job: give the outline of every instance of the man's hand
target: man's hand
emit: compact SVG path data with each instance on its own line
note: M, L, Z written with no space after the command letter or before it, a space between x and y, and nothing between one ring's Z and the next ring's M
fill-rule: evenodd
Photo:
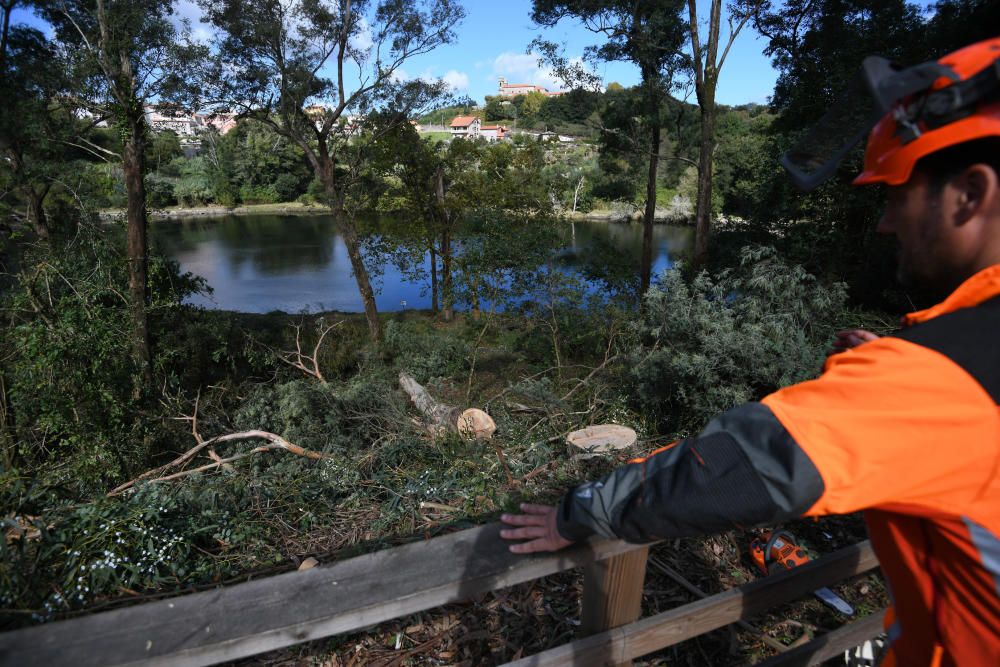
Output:
M500 531L501 537L508 540L529 540L518 544L513 544L509 547L511 552L523 554L546 551L557 551L574 543L562 537L557 531L556 507L524 503L519 506L523 514L502 514L501 521L506 524L520 527L512 529L504 529Z
M878 339L880 337L868 331L859 329L837 331L832 346L827 356L839 353L858 346L864 343Z

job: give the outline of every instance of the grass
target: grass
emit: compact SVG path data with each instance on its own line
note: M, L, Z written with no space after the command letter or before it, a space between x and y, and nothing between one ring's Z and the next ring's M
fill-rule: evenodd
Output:
M422 132L420 137L427 138L433 140L447 140L451 138L451 132L444 132L432 131L430 132Z

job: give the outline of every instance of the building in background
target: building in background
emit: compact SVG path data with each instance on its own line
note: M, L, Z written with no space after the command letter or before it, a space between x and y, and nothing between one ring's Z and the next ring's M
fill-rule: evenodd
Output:
M219 113L209 114L200 114L187 112L167 105L144 105L145 119L149 127L154 131L158 132L170 130L177 134L183 140L197 140L197 135L201 132L213 127L221 135L225 134L236 126L236 119L234 114Z
M479 136L491 142L500 141L504 140L508 134L508 128L501 125L482 125L479 129Z
M452 137L467 138L476 138L480 136L481 126L481 122L479 118L474 116L456 116L449 125Z
M564 91L549 91L545 88L534 84L509 84L505 78L499 77L499 95L503 97L514 97L518 95L524 95L533 92L538 92L548 96L556 96L564 94Z

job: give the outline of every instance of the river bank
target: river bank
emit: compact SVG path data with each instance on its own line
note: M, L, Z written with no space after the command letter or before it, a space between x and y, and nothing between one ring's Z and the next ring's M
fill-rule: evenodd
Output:
M233 208L214 205L195 207L174 207L150 210L149 215L151 220L158 221L185 218L203 218L229 216L272 215L318 215L329 214L330 208L321 204L305 204L298 202L241 205ZM612 222L621 223L642 221L643 209L633 206L624 206L613 210L594 210L587 212L564 212L566 218L572 221ZM654 220L659 223L684 225L693 223L693 217L686 211L673 207L655 209ZM100 219L111 220L124 215L124 209L107 209L99 212Z
M149 214L150 220L167 220L181 218L262 215L271 214L294 215L316 215L329 214L329 207L319 204L305 204L298 202L286 202L284 203L243 205L231 208L222 206L178 207L173 207L161 209L150 209ZM109 220L124 215L124 209L107 209L99 212L101 219Z

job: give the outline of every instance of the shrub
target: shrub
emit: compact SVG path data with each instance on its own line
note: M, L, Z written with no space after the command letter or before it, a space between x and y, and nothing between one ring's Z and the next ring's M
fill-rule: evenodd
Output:
M261 204L276 203L282 200L273 186L259 186L243 185L240 189L239 194L240 198L244 203L253 204Z
M443 335L434 329L420 330L413 324L391 321L386 324L384 351L398 366L412 375L418 382L425 383L431 379L460 372L465 368L467 360L471 358L471 350L468 344L456 337Z
M153 174L146 176L146 184L147 198L149 206L153 208L161 208L170 206L176 203L176 198L174 192L174 179L166 178Z
M184 176L178 180L174 188L174 193L179 203L184 206L189 206L202 205L213 201L214 197L214 191L210 179L206 176L199 174L193 174Z
M278 176L271 187L277 195L277 201L286 202L294 201L302 192L301 183L299 178L293 174L287 173L283 173Z
M127 295L126 264L117 243L96 235L81 235L88 243L52 249L41 245L26 254L16 285L5 296L3 305L14 315L0 342L2 365L17 446L18 464L89 495L145 464L152 441L142 402L134 395L138 374L129 344L132 328ZM176 263L152 256L149 269L151 322L180 307L183 297L200 288L201 283L189 275L180 275Z
M823 285L799 266L787 266L771 248L744 248L738 269L724 271L713 277L703 271L688 283L678 268L663 274L659 285L651 288L646 298L646 314L640 329L644 344L634 353L632 374L637 401L662 427L676 431L688 431L700 427L715 414L746 401L756 400L781 387L813 377L819 370L832 334L846 302L846 287L841 283Z

